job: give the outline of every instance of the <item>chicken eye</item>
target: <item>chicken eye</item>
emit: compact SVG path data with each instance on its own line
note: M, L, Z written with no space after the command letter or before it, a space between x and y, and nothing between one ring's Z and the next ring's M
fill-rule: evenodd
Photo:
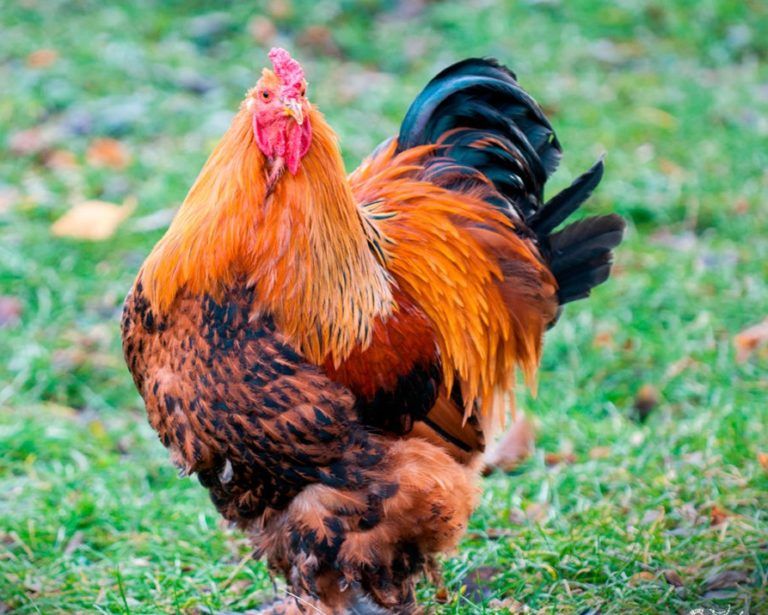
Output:
M261 96L264 101L269 101L271 97L271 93L267 90L262 90L261 92Z

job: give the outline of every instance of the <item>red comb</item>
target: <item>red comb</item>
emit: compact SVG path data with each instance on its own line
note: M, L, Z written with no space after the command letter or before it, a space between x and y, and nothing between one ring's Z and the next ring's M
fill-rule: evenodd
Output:
M281 48L272 48L269 53L269 57L274 67L274 71L282 82L285 88L300 90L304 82L304 73L302 67L296 60L292 58L288 51Z

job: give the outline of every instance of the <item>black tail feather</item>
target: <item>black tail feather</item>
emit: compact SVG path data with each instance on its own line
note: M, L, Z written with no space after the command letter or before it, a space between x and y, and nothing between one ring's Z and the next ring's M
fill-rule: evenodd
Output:
M547 202L543 207L527 220L530 227L539 236L547 236L573 213L586 201L602 179L604 168L602 156L589 170L574 180L570 186L559 193Z
M437 75L414 100L403 121L398 138L398 151L425 144L440 144L444 146L443 154L461 167L478 171L492 181L505 203L494 203L506 212L517 211L524 220L541 206L544 183L557 166L561 155L561 148L551 125L538 105L518 84L514 74L495 60L474 58L462 61L447 68Z
M624 220L615 213L603 216L591 217L572 223L560 231L548 236L550 267L558 283L558 297L561 304L587 297L590 293L591 289L605 281L609 276L612 260L612 250L618 246L622 239L625 226Z
M554 233L556 228L564 222L587 200L602 178L604 167L602 158L564 190L542 205L544 184L557 167L561 154L561 147L550 123L539 106L518 84L514 73L494 60L474 58L463 61L446 68L429 83L412 104L403 122L398 138L398 151L425 144L438 144L442 147L439 155L425 165L429 179L451 189L466 189L476 183L490 180L496 190L496 195L489 197L488 202L506 213L527 237L535 237L558 283L560 304L588 296L592 288L605 281L609 274L613 250L621 241L625 222L617 215L598 216L575 222Z

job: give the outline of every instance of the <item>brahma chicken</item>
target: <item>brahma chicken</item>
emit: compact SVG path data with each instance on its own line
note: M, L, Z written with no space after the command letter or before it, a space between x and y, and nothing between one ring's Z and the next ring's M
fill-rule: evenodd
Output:
M543 187L562 153L550 123L510 70L491 59L467 59L444 70L427 85L408 110L398 136L383 143L347 177L336 135L307 95L302 66L281 48L269 53L272 65L247 94L228 131L208 159L167 232L144 263L125 304L122 326L125 357L154 429L183 475L195 474L224 518L250 533L257 554L288 581L289 595L264 612L415 612L414 583L422 575L436 571L435 556L456 547L477 501L482 450L510 406L517 368L532 385L545 331L558 319L563 304L585 296L608 277L613 250L621 241L624 224L618 215L590 217L555 230L587 199L604 172L601 160L550 201L543 200Z

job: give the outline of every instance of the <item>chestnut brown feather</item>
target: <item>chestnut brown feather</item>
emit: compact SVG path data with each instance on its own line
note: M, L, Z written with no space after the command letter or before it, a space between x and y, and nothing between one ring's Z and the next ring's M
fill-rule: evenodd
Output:
M287 577L295 591L342 613L356 594L343 588L360 588L380 605L406 612L414 605L413 586L416 578L431 567L433 554L455 547L464 530L475 499L473 473L441 449L420 439L399 440L372 432L360 419L353 394L296 353L268 316L248 318L254 291L238 283L218 300L180 293L166 316L157 315L146 300L140 279L126 302L122 324L125 356L146 405L150 422L184 474L196 474L224 518L249 531L258 554L265 556L271 567Z

